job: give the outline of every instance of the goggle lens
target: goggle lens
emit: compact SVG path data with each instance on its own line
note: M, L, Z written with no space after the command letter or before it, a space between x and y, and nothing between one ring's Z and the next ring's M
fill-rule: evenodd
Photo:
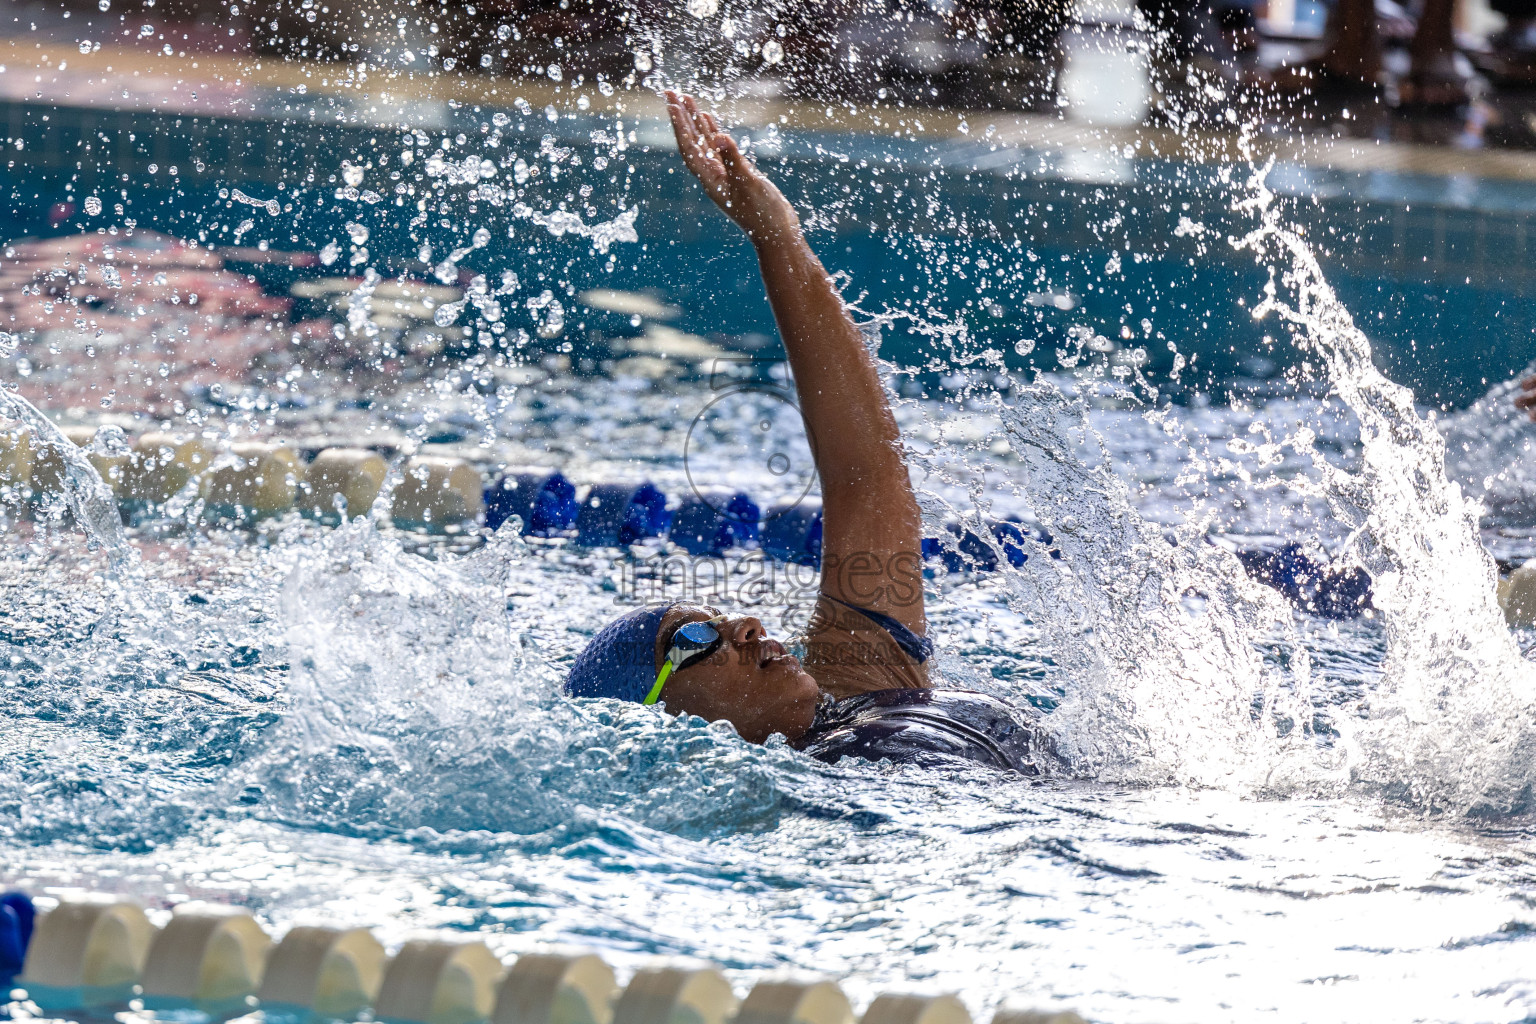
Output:
M720 634L713 624L706 622L690 622L679 628L674 634L671 647L682 655L682 659L677 665L677 669L711 650L721 639Z
M658 700L665 681L674 672L711 655L722 644L722 636L716 626L724 617L715 619L685 623L674 632L667 658L651 690L642 703L646 705L654 704Z

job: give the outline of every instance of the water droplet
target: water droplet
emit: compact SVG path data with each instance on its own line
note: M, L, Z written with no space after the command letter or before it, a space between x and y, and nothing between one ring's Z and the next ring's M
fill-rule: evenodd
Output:
M343 179L347 185L355 187L361 184L364 179L364 170L361 166L355 165L349 162L344 162L342 166L342 173Z
M340 251L337 243L333 239L325 245L319 253L319 258L322 264L326 266L332 265L339 256Z
M719 9L719 0L688 0L686 9L690 15L702 20L712 17Z
M465 304L465 299L440 305L434 312L433 319L435 324L440 327L447 327L452 325L457 319Z
M15 354L19 346L19 339L16 334L7 332L0 332L0 358L10 358Z
M124 456L129 453L130 447L123 429L118 426L109 424L98 427L93 436L88 449L94 454L108 458Z
M98 9L103 12L109 11L111 4L111 0L99 0L98 5Z
M102 211L102 203L99 197L95 196L89 196L84 201L84 207L87 214L91 216L98 216Z
M560 65L552 63L547 67L547 76L554 81L561 81L563 77L563 73Z
M1019 356L1028 356L1034 349L1037 343L1032 339L1023 339L1015 343L1014 349Z
M648 72L653 69L653 63L650 55L643 51L637 51L635 55L635 66L637 70L643 73Z
M351 240L354 245L362 245L368 241L370 234L368 227L353 222L349 222L344 226Z
M770 40L762 45L762 56L765 64L772 65L777 64L782 61L784 54L782 45L776 40Z
M79 48L79 52L83 54L87 54L91 52L92 44L89 40L80 41Z
M473 243L476 248L482 248L486 246L490 240L491 235L487 228L481 227L474 232L473 239Z

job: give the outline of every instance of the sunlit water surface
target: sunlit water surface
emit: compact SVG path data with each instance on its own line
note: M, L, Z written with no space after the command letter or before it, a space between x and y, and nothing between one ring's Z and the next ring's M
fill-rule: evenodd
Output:
M1093 762L1125 784L1083 778L1032 782L977 770L919 771L857 762L823 766L776 744L753 749L725 729L630 707L571 704L555 695L564 662L615 609L616 554L502 534L479 546L416 541L362 522L332 531L295 519L249 533L135 532L143 566L123 577L65 522L16 526L4 550L6 728L0 735L0 819L9 881L32 888L114 890L165 908L191 896L242 903L276 930L304 921L369 924L389 943L423 931L479 934L504 955L555 943L595 946L625 969L658 954L705 956L741 973L790 966L845 975L856 999L890 986L959 991L979 1014L1009 994L1065 1003L1102 1020L1519 1020L1536 1013L1536 841L1527 812L1470 818L1389 797L1336 729L1367 714L1388 657L1380 618L1331 624L1298 616L1251 638L1271 662L1310 658L1319 728L1304 756L1212 735L1180 751L1122 750ZM1343 410L1317 399L1276 399L1258 407L1167 410L1173 431L1122 402L1095 399L1087 415L1133 500L1122 512L1173 528L1204 508L1228 538L1307 536L1336 545L1314 503L1275 483L1316 473L1293 459L1248 468L1226 441L1293 422L1336 423L1331 459L1358 470L1357 428ZM564 448L573 474L599 477L611 447L658 453L641 461L665 485L685 482L671 425L711 397L701 384L558 378L531 385L500 426L533 458ZM945 680L1070 709L1073 687L1018 604L1013 575L935 579L932 618ZM930 504L1029 513L1019 491L1031 468L1004 444L998 411L921 400L900 406ZM734 440L725 432L690 449L688 471L745 474ZM1081 732L1115 725L1093 716L1065 723L1063 737L1088 750ZM1178 742L1171 724L1146 721L1147 742Z

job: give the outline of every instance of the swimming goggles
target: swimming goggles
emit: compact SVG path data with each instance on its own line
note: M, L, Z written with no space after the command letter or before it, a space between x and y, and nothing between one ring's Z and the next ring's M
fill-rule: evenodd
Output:
M722 644L723 638L716 626L725 620L722 616L706 620L686 623L674 632L666 659L651 689L642 704L648 706L657 702L666 681L674 672L712 655Z

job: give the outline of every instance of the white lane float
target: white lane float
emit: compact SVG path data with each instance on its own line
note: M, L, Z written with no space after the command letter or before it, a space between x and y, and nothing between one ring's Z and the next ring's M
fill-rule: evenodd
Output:
M262 980L272 939L248 913L242 909L206 903L190 903L179 906L167 925L155 938L143 971L143 998L146 1009L177 1010L195 1008L216 1016L248 1009Z
M111 1005L128 1000L142 978L155 931L140 905L105 895L68 898L37 919L22 972L15 981L48 1016Z
M615 1006L613 1024L726 1024L736 1011L737 999L729 983L714 966L661 965L637 971Z
M972 1024L971 1016L961 1001L954 995L885 994L876 998L867 1009L861 1020L861 1024Z
M611 1024L618 989L613 970L596 954L535 953L521 956L508 972L499 989L491 1024Z
M758 982L743 1002L734 1020L734 1024L853 1024L854 1014L847 997L835 983L824 979L770 978Z
M387 956L384 948L368 929L338 929L314 926L292 927L269 956L258 999L263 1008L290 1008L306 1010L321 1018L352 1020L373 1004L381 988Z
M406 943L388 964L374 1009L374 1019L395 1024L475 1024L488 1020L494 1007L497 984L503 976L503 965L485 945L479 942L453 943L429 940L414 940Z
M386 479L388 467L383 457L376 452L363 448L327 448L318 453L307 468L299 504L301 510L322 520L353 519L369 513Z

